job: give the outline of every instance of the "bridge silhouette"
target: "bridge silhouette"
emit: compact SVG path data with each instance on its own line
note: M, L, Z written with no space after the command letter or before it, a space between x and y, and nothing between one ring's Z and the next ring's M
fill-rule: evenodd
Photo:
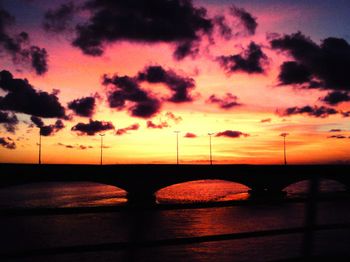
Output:
M127 197L129 205L149 205L155 203L155 194L158 190L175 184L192 181L215 179L239 183L250 188L250 194L254 196L279 196L283 194L283 189L292 184L300 181L324 178L337 181L345 185L348 191L350 188L350 165L234 165L101 165L69 165L47 164L43 165L31 164L0 164L0 187L42 182L94 182L108 185L112 185L127 191Z

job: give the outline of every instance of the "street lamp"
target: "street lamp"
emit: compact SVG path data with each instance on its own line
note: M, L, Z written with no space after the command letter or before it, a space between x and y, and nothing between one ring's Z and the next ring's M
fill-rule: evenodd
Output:
M208 133L209 137L209 141L210 153L210 165L212 165L212 147L211 136L215 133Z
M105 136L105 134L99 134L101 138L101 142L100 155L100 165L102 165L102 161L103 151L103 136Z
M39 149L38 163L40 166L41 162L41 127L39 127L39 145L38 143Z
M281 133L280 136L282 136L284 140L284 164L287 165L286 154L286 136L290 134L286 133Z
M177 166L179 163L179 147L178 140L178 136L180 132L181 131L174 131L175 134L176 132L176 142L177 156Z

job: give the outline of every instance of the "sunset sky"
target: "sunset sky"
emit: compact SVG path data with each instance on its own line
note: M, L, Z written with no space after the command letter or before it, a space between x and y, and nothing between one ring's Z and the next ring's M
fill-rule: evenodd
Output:
M127 0L123 1L93 0L66 1L22 0L0 0L0 162L38 163L39 129L42 135L42 163L100 163L100 134L105 134L103 163L107 164L130 163L176 163L176 131L179 131L179 149L180 163L209 164L209 133L213 133L212 138L213 160L215 164L283 164L283 140L282 133L286 133L287 161L292 164L331 163L350 163L350 3L346 0L301 1L289 0L244 1L224 0Z

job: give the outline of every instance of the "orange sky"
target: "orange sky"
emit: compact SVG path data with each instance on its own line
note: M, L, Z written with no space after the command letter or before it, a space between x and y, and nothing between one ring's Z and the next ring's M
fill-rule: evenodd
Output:
M218 133L226 130L239 131L250 135L237 138L213 135L212 140L213 159L215 164L237 163L252 164L283 164L283 139L280 134L287 131L287 160L289 164L320 163L348 163L350 159L350 134L349 119L337 114L322 118L301 114L284 117L276 114L276 110L282 111L289 107L301 107L307 105L327 106L318 98L325 96L329 91L314 89L304 89L293 86L278 86L278 77L281 63L291 60L289 55L271 49L265 35L272 32L289 33L299 30L310 33L311 28L304 28L293 14L299 10L295 7L290 7L291 12L278 13L270 8L259 11L253 2L243 6L257 18L258 25L256 33L250 36L237 36L230 40L225 40L214 34L215 44L210 45L205 39L201 42L199 55L195 58L187 57L179 62L173 59L174 44L169 43L132 43L125 41L107 44L103 55L99 57L86 56L78 49L70 44L71 35L53 35L46 32L33 21L33 25L22 24L20 18L13 30L27 30L36 45L47 48L49 69L44 75L37 76L28 66L14 64L9 56L3 56L0 69L10 71L15 78L27 79L35 89L50 92L54 89L61 90L58 96L61 104L66 107L69 101L100 93L92 120L111 121L117 130L138 123L140 128L117 137L114 130L104 132L104 152L103 163L108 164L131 163L176 163L176 137L175 130L179 130L179 149L180 163L209 163L209 141L208 132ZM134 76L148 65L159 65L168 70L173 70L176 74L193 78L195 82L195 88L191 91L194 101L182 103L163 102L160 112L150 118L133 117L125 110L119 111L108 106L106 95L106 86L102 86L101 79L104 74L111 76L115 74ZM87 123L90 118L74 116L72 120L64 120L65 128L51 136L42 137L42 163L100 163L100 137L97 132L94 136L80 135L70 129L79 122ZM13 134L0 125L0 137L10 137L16 144L16 149L12 150L4 147L0 147L0 162L33 163L38 162L38 146L39 128L30 127L30 115L16 112L19 121ZM214 58L221 55L240 54L252 40L262 46L263 51L268 58L267 62L263 65L265 72L261 74L249 74L245 72L235 72L229 75ZM230 109L220 109L217 104L206 103L209 96L214 94L218 97L224 97L226 93L232 93L241 105ZM164 84L141 83L142 88L160 97L171 94ZM228 5L194 1L194 6L201 4L214 14L218 10L227 10ZM146 126L149 119L156 124L167 122L168 126L161 129L151 129ZM337 110L350 111L350 103L346 102L332 107ZM326 33L317 32L310 37L317 43L321 40L319 36ZM303 11L316 19L320 19L315 10L307 10ZM175 121L166 116L167 111L182 119ZM57 119L41 118L47 124L53 124ZM187 132L196 134L196 138L184 138ZM340 134L347 138L339 139L328 137ZM295 22L286 27L285 23L292 20ZM6 91L0 90L0 96L6 95ZM340 132L328 132L332 129L340 129ZM80 149L81 145L89 148Z

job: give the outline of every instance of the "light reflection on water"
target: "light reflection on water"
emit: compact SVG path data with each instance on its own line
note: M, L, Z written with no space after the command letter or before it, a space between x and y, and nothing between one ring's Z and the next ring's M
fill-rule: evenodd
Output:
M22 207L26 208L41 207L78 207L107 206L124 205L127 201L125 191L116 187L107 185L85 182L58 183L43 183L24 185L0 189L0 208L13 208ZM248 192L249 188L240 184L219 180L202 180L178 184L159 190L156 194L158 203L193 203L223 201L242 200L247 200L249 196ZM305 196L308 189L308 181L301 181L286 188L287 197L291 198ZM345 191L345 186L335 181L327 180L321 180L320 187L321 192L332 192Z

